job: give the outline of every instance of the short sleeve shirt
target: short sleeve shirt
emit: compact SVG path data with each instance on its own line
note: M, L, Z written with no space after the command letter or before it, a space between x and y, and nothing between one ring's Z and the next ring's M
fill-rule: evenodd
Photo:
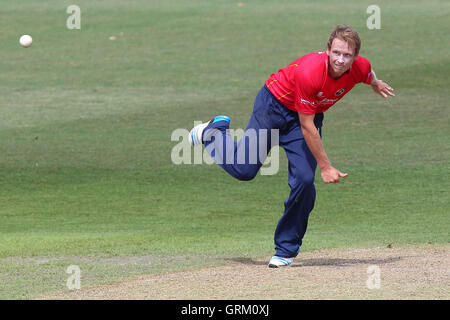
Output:
M326 52L317 52L308 54L294 61L286 67L273 74L267 79L265 83L270 92L285 106L289 109L306 114L312 114L323 113L331 107L353 88L355 84L362 83L370 84L372 75L370 62L366 59L360 56L355 59L350 69L337 79L333 79L328 73L328 56Z

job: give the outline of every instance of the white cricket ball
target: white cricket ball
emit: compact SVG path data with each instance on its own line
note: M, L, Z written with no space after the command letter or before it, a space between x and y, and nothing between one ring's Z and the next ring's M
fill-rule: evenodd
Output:
M26 48L30 47L32 44L33 40L31 36L29 35L22 35L19 40L20 45Z

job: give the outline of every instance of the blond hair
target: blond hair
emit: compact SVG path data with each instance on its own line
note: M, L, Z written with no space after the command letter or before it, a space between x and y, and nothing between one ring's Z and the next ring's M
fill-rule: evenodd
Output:
M359 36L357 32L350 26L343 24L339 24L341 25L337 25L330 35L330 36L327 43L327 48L330 50L334 39L337 38L341 40L346 41L349 45L353 47L354 49L355 56L358 56L361 44L361 41Z

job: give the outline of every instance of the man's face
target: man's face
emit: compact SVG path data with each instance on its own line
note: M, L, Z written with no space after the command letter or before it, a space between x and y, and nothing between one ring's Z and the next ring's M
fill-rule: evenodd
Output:
M354 48L345 41L337 38L335 38L332 43L331 48L327 48L327 53L329 57L329 74L333 77L339 77L348 70L349 70L352 64L355 59Z

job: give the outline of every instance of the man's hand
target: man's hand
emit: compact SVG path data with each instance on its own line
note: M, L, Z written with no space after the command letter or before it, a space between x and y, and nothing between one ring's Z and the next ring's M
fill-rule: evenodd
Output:
M381 80L378 80L375 82L376 83L371 85L373 90L380 95L385 98L389 97L387 96L393 96L394 98L395 94L393 92L393 88L392 88Z
M394 92L393 94L394 89L392 88L387 84L381 80L377 79L375 73L372 69L372 81L371 85L373 90L384 98L386 98L389 96L395 96Z
M344 178L348 176L348 174L347 173L343 173L335 168L331 166L328 167L323 169L321 167L321 174L322 180L326 183L338 183L340 182L340 178Z

